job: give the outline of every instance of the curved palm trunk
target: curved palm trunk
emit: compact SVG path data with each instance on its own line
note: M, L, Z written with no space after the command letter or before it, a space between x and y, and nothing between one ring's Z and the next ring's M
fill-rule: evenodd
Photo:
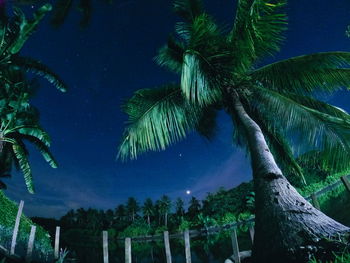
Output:
M348 236L349 228L333 220L315 208L298 193L281 172L274 159L265 140L263 133L258 125L246 112L235 91L231 93L231 99L229 112L244 126L252 164L253 171L254 187L256 196L255 227L255 234L253 250L253 258L254 262L291 262L295 263L306 262L314 255L318 257L331 250L335 250L341 246L340 237Z

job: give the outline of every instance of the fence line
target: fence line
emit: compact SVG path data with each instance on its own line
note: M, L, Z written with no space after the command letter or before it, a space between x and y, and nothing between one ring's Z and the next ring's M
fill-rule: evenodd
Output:
M254 216L246 220L219 226L208 227L204 229L196 230L186 230L183 232L171 234L166 230L162 235L155 235L127 238L125 239L125 263L131 263L131 241L137 242L152 241L164 239L166 256L167 263L171 263L171 252L169 239L174 238L183 238L185 242L185 249L186 263L191 263L190 238L191 237L214 234L223 230L232 230L232 243L234 252L235 262L240 262L240 256L243 252L239 252L239 248L237 238L236 228L245 224L253 224L255 219ZM19 205L11 242L10 251L0 245L0 253L5 255L15 261L19 261L21 257L15 254L15 250L19 228L21 215L23 210L24 202L21 200ZM321 195L338 187L339 185L344 184L345 188L350 192L350 183L349 181L350 175L343 176L334 183L327 186L322 189L315 192L309 196L305 197L306 200L310 201L312 200L315 207L320 209L317 198ZM32 225L27 248L26 262L30 262L34 246L35 235L36 227ZM104 263L108 263L108 232L103 230L103 247ZM59 250L60 228L58 225L56 228L54 258L59 258ZM249 228L250 237L253 243L254 237L254 229L252 225ZM124 240L123 238L117 238L114 240ZM250 254L246 250L243 254Z
M125 238L125 263L131 263L131 242L143 242L159 240L163 237L165 249L166 261L168 263L172 263L170 244L169 239L172 238L179 238L183 237L185 245L185 253L186 263L191 263L190 238L192 236L205 235L209 235L224 230L232 230L231 236L233 252L233 255L228 259L224 262L235 262L240 263L242 258L243 259L250 256L252 251L239 251L239 247L236 228L240 226L245 224L253 224L255 218L253 216L246 220L229 224L222 226L212 227L208 227L204 229L198 230L190 230L186 229L184 232L171 234L167 231L163 231L163 235L153 235L137 237L131 237ZM348 176L344 176L339 180L332 184L322 189L311 194L311 195L305 198L309 201L312 200L314 205L317 209L321 209L317 197L323 194L336 188L342 183L345 185L346 189L350 191L350 183L348 179L349 175ZM255 231L253 226L251 225L249 227L249 234L253 245ZM116 240L122 240L122 238L116 238Z

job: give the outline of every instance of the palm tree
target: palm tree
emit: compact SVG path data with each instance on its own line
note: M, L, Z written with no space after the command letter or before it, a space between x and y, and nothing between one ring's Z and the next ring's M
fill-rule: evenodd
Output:
M177 37L171 37L166 45L160 50L155 62L181 75L181 83L163 86L158 88L139 90L123 105L129 119L118 153L120 159L136 159L140 153L150 150L163 150L172 144L186 137L187 133L196 129L201 135L210 135L215 123L215 113L219 110L223 110L231 117L234 128L234 139L238 145L246 147L250 155L256 198L255 237L253 251L253 260L261 262L275 262L282 258L294 262L306 262L305 254L316 254L304 248L308 245L318 251L325 247L320 243L334 244L334 239L344 238L349 231L347 227L331 219L315 208L302 197L288 181L284 175L302 177L302 171L295 160L295 154L310 149L319 152L323 162L329 166L348 167L350 154L350 116L342 110L317 99L317 93L322 92L330 93L350 85L350 52L327 52L301 56L275 62L261 67L257 67L263 58L274 54L279 50L288 21L283 10L287 1L281 0L239 0L232 29L228 31L218 27L213 18L205 12L199 0L176 0L174 6L176 12L184 21L176 24Z
M178 218L179 216L179 218L183 217L184 213L185 213L184 206L184 202L181 198L177 198L175 204L175 212Z
M28 57L19 56L19 53L23 46L30 36L36 29L39 23L52 8L50 4L46 4L37 10L34 14L32 20L27 20L23 12L18 8L14 7L14 17L11 19L6 16L1 16L0 21L0 37L1 41L0 48L0 71L5 72L9 70L18 69L18 68L36 74L45 78L58 89L64 93L66 90L66 86L57 74L52 71L45 65L39 61ZM0 74L0 81L8 84L7 74Z
M28 191L33 194L34 190L31 171L28 159L28 153L24 141L30 142L36 146L45 159L53 168L57 168L57 164L49 150L50 143L50 139L47 133L40 127L39 122L38 112L34 107L30 106L29 100L33 92L33 88L30 82L26 78L24 71L29 70L46 78L57 87L60 91L66 91L65 85L56 74L52 72L42 63L32 59L19 56L19 52L26 41L36 28L38 24L47 12L51 9L51 5L45 5L34 14L34 19L28 21L20 9L14 8L15 13L14 18L10 19L4 15L0 17L0 36L1 40L0 47L0 86L1 84L0 96L0 177L8 176L12 169L12 163L21 170L24 176ZM2 182L0 182L0 187L5 189L6 185Z
M115 210L115 214L116 220L118 220L120 222L124 221L126 217L126 210L125 205L121 204L117 206Z
M160 214L164 216L164 223L165 227L167 227L168 221L168 213L170 212L171 206L171 201L169 197L165 195L163 195L159 201L159 206Z
M187 214L190 219L191 220L192 220L198 216L200 212L201 206L199 200L192 196L189 202L189 205Z
M139 205L137 201L134 197L129 197L127 201L126 208L127 213L132 222L134 222L135 218L135 217L140 209Z
M32 92L32 88L25 80L21 71L7 71L3 72L12 84L4 83L0 93L1 102L0 111L0 177L5 177L10 175L13 164L22 171L28 191L34 194L34 188L31 169L28 158L29 153L24 142L31 142L39 151L52 168L57 168L57 164L49 150L50 142L50 137L40 126L39 121L38 112L34 107L30 106L29 101ZM5 184L1 182L2 188L7 188Z
M155 210L153 203L153 201L149 198L147 198L144 203L143 207L142 208L143 215L147 217L147 222L150 227L151 222L150 217L154 215L154 208Z

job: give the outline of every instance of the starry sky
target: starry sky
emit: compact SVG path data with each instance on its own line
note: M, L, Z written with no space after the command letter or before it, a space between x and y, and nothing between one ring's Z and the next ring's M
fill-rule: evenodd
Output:
M188 201L190 196L186 195L188 188L196 198L204 198L207 192L215 192L220 186L228 189L251 179L251 171L244 151L234 147L231 140L232 128L230 120L223 112L219 116L219 124L216 138L210 142L192 133L187 139L162 152L146 153L137 160L124 163L116 160L117 147L121 137L126 117L120 110L121 104L137 89L154 87L165 83L178 81L179 77L157 66L152 60L159 48L164 45L178 18L171 12L172 0L114 0L113 4L93 2L94 12L90 26L82 31L79 27L79 14L73 10L64 25L58 29L53 29L49 24L49 17L45 18L22 50L22 54L41 60L59 75L68 85L69 91L63 94L44 81L40 81L42 87L32 102L40 111L42 125L52 137L51 150L59 163L59 169L51 169L35 150L30 148L36 195L27 194L22 174L16 173L6 182L8 186L7 195L17 202L21 199L25 201L25 213L30 216L60 217L70 209L91 207L101 209L115 208L119 204L124 203L129 196L135 196L141 203L147 196L155 200L165 194L174 199L179 196ZM339 50L350 51L350 39L346 38L345 31L350 21L350 2L346 0L292 0L288 5L289 29L286 34L286 40L280 53L266 62L314 52ZM205 0L205 6L221 25L228 27L232 25L235 9L235 0ZM343 92L324 99L350 112L350 93Z

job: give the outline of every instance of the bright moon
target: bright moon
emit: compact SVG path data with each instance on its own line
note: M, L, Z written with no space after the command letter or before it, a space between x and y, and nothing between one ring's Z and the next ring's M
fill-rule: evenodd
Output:
M192 193L191 192L190 190L186 190L186 194L188 195Z

